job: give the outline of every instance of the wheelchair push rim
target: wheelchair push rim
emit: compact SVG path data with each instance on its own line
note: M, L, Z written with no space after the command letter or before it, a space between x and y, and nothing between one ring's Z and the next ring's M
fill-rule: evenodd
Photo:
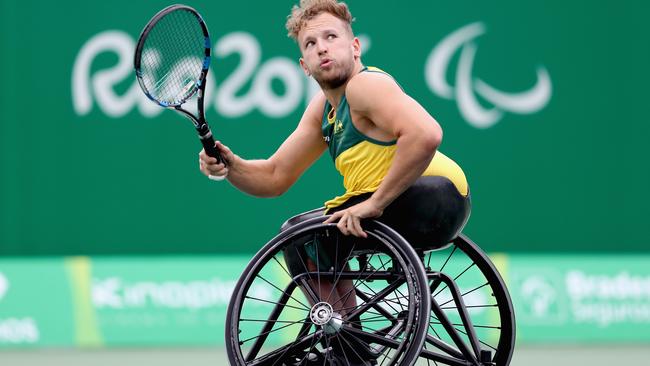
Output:
M344 238L335 225L321 224L327 217L318 217L297 225L275 237L257 253L246 268L235 289L227 312L226 335L228 357L232 365L305 365L320 364L353 363L357 360L375 359L384 365L412 365L418 357L426 336L429 308L427 279L421 262L409 244L391 229L378 222L369 222L365 227L370 239ZM295 243L319 235L328 235L342 256L335 256L333 266L323 269L318 258L310 263L301 256L305 272L291 274L283 258L284 250L295 249ZM350 290L342 294L333 288L347 280ZM354 306L343 306L351 296L357 299ZM347 246L339 244L339 239L347 242ZM266 305L266 314L258 308ZM323 283L335 286L324 287Z

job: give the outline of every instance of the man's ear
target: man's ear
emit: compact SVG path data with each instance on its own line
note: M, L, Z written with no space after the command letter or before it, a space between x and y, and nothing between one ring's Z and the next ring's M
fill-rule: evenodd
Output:
M308 69L306 63L305 63L303 58L300 58L299 61L301 67L306 76L311 77L311 73Z
M359 38L355 37L354 36L353 43L353 54L355 58L356 59L360 57L361 55L361 46Z

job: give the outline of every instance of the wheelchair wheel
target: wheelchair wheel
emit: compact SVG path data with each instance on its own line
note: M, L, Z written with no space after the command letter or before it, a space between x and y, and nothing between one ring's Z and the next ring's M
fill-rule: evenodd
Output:
M432 310L427 338L417 365L488 365L505 366L510 363L515 341L515 321L512 303L504 282L489 258L481 249L464 235L460 235L447 247L425 253L423 260L429 281L432 301Z
M428 283L420 258L407 242L393 230L378 222L369 222L363 226L368 234L367 239L343 236L335 225L322 225L326 217L318 217L306 221L281 233L263 247L249 263L237 284L228 308L226 324L226 347L231 365L361 365L373 360L382 365L412 365L417 359L426 337L430 311ZM316 241L328 246L335 254L329 263L318 256L323 254L317 250L306 256L301 248L308 248ZM303 268L302 273L294 273L284 260L295 250Z

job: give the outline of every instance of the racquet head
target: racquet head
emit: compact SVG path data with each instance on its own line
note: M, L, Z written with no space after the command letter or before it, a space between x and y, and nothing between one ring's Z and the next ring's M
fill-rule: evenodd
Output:
M134 65L138 82L145 94L153 101L164 107L176 107L181 105L195 94L204 83L210 63L210 41L207 26L201 17L193 8L183 5L172 5L162 10L153 17L145 27L138 41L134 58Z

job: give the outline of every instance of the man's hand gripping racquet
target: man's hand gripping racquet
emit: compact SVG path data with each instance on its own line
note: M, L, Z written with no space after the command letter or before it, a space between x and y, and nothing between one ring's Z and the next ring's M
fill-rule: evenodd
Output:
M160 106L173 109L189 118L193 122L205 151L210 156L216 158L219 163L226 163L215 146L215 142L204 115L204 94L207 74L209 70L210 60L211 42L206 24L196 10L188 6L178 4L167 7L156 14L147 24L139 37L134 56L134 66L137 80L145 95ZM197 116L182 108L183 104L197 93ZM210 179L219 180L224 178L211 176Z

